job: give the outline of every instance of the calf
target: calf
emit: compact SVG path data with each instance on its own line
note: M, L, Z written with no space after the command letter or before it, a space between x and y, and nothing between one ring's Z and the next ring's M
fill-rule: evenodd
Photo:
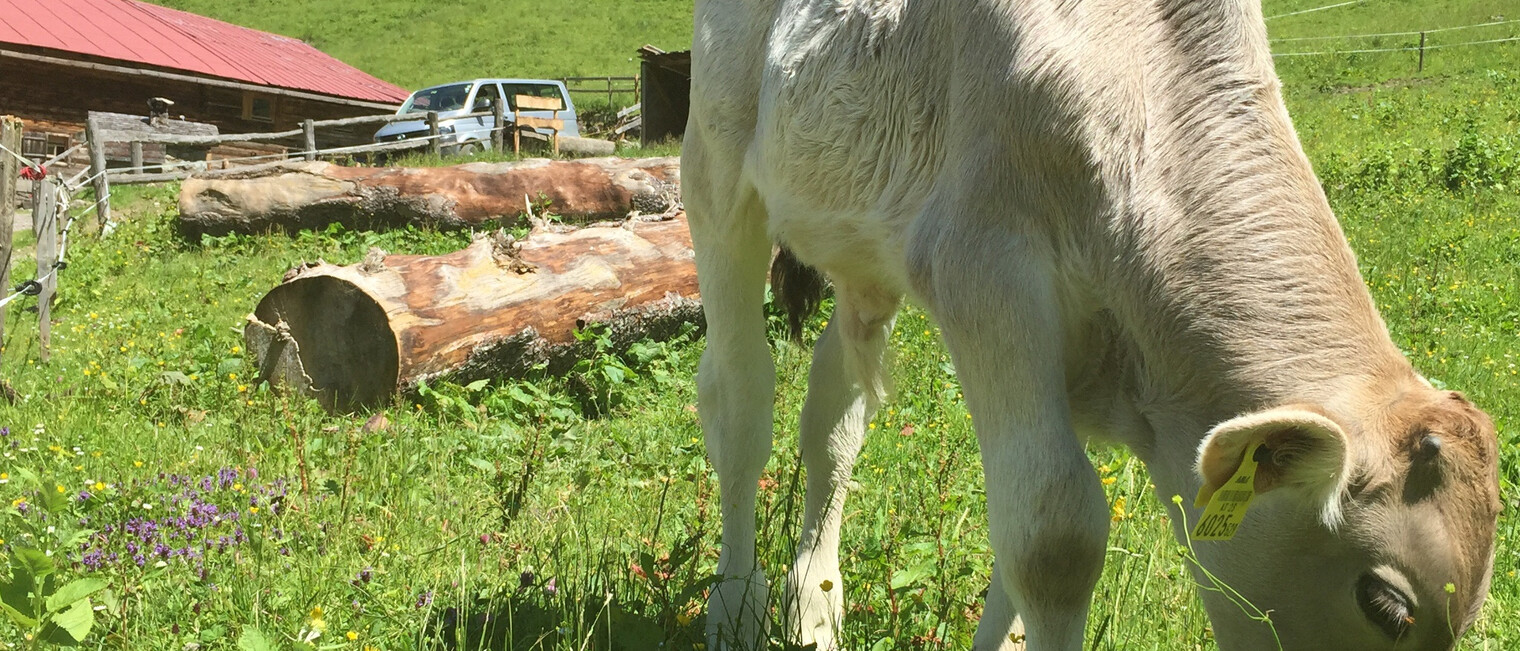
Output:
M1249 0L697 0L690 118L683 155L683 183L709 329L698 376L700 414L721 491L722 549L708 615L709 649L759 649L766 638L768 583L756 558L755 483L771 452L774 376L762 308L774 243L784 247L771 272L778 300L804 309L816 303L817 271L834 283L835 311L816 346L799 432L808 483L799 554L786 580L781 614L789 640L832 650L843 613L837 547L845 487L871 415L888 390L883 354L901 299L908 296L936 318L956 365L982 453L995 565L975 648L1077 651L1103 558L1110 517L1100 483L1083 449L1086 436L1125 444L1147 464L1180 541L1197 532L1198 581L1230 588L1201 592L1222 649L1449 649L1474 619L1488 589L1498 511L1496 434L1490 420L1459 394L1434 389L1400 356L1359 277L1354 257L1300 148L1280 96L1259 5Z

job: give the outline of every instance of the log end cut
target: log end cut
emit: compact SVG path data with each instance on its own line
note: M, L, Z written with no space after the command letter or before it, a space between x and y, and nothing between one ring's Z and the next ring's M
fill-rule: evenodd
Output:
M384 310L375 299L345 279L324 275L297 278L273 288L258 305L245 327L245 340L260 363L258 380L286 386L315 398L329 411L350 411L381 405L395 393L398 381L399 363L397 342Z

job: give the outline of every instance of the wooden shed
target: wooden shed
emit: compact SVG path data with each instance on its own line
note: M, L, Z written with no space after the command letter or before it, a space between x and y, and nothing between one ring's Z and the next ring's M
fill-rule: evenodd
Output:
M651 45L646 45L639 50L641 58L641 107L642 121L641 142L645 145L683 136L689 112L691 73L691 51L666 52Z
M263 32L135 0L0 0L0 67L0 113L21 117L26 127L26 155L47 158L78 142L90 111L141 115L149 113L149 101L160 97L173 103L161 112L166 117L214 125L223 133L256 132L293 129L304 119L328 119L393 112L408 92L349 66L296 39ZM372 129L330 135L322 147L368 142Z

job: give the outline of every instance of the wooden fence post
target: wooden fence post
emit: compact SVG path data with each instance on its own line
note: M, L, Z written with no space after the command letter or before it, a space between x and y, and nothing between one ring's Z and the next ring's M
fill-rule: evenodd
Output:
M56 184L50 176L34 182L32 209L33 229L36 240L36 278L41 279L53 271L56 260L58 235L56 225ZM48 362L50 355L50 310L57 284L56 273L41 282L41 292L38 296L39 332L39 354L41 362Z
M9 270L13 251L12 233L15 210L15 196L19 171L19 161L8 154L0 153L0 299L10 294ZM0 116L0 144L14 152L20 152L22 145L22 126L19 120L9 116ZM3 333L6 320L6 308L0 305L0 342L4 341Z
M316 150L315 121L312 119L306 119L303 123L303 129L305 153L305 160L310 161L316 161Z
M499 154L504 152L505 148L505 132L506 128L505 113L505 102L503 98L499 97L493 99L492 105L493 119L493 129L491 139L493 151Z
M130 152L132 172L138 174L145 173L144 160L143 143L139 141L130 142Z
M1422 31L1420 32L1419 55L1417 73L1423 73L1423 66L1425 55L1426 39L1427 33Z
M92 185L96 196L96 211L101 236L105 234L107 226L110 222L109 182L107 176L106 149L102 131L95 116L90 116L87 121L87 139L89 143L91 162L90 173L93 177Z
M441 132L439 124L439 117L437 111L429 111L426 116L430 134L429 149L430 153L436 156L442 156Z

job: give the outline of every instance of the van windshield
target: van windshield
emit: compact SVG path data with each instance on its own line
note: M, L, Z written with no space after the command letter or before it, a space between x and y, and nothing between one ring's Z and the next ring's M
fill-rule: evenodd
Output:
M420 90L414 93L401 108L401 113L419 113L433 111L443 112L463 109L473 84L464 83L437 87Z

